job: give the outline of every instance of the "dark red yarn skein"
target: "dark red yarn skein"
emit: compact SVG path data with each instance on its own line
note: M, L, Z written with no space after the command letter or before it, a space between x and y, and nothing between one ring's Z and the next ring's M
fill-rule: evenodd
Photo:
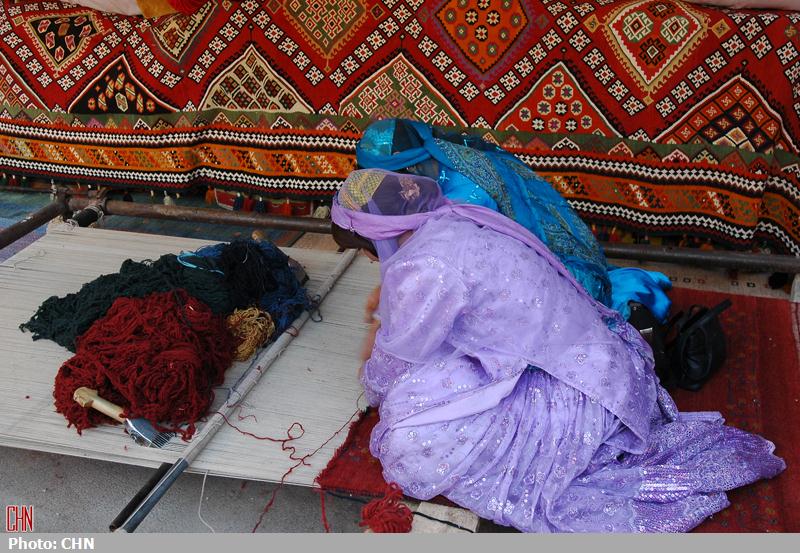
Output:
M389 483L387 487L385 497L368 502L361 510L362 521L358 525L369 527L374 533L407 533L411 531L413 520L413 513L409 507L402 502L403 492L397 483Z
M96 321L77 341L76 355L63 364L56 377L54 395L56 407L80 433L83 429L113 420L93 410L81 408L73 399L74 390L83 385L95 389L99 396L123 407L127 418L146 418L159 429L179 432L185 440L190 438L195 429L194 423L205 415L214 398L213 388L223 383L225 371L231 366L237 342L227 327L224 318L213 314L209 307L181 289L169 292L155 293L143 298L118 298L104 317ZM178 428L183 423L189 424L186 428Z

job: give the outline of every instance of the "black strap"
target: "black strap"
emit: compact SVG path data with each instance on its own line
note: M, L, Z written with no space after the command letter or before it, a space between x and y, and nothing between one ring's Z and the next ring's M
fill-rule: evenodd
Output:
M687 330L689 326L693 327L699 324L705 324L708 319L717 316L730 307L732 303L730 299L727 299L712 308L707 308L698 304L692 305L687 312L682 311L672 317L668 323L666 329L667 334L676 325L679 334ZM696 321L689 322L694 317L698 317ZM698 311L695 311L697 307Z
M730 299L725 299L724 301L709 310L709 314L711 314L715 316L720 314L732 306L732 303Z

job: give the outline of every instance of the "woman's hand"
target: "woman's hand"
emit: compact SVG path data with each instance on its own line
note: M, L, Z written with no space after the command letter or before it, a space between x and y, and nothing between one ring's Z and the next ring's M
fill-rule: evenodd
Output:
M365 308L365 322L370 323L374 322L375 318L374 315L377 310L379 306L380 296L381 290L381 286L378 286L371 292L367 300Z
M373 320L365 337L362 347L360 358L361 362L358 374L359 381L361 379L366 361L371 357L375 342L377 333L380 328L380 320Z
M363 343L360 357L361 363L358 374L359 380L361 379L366 361L370 358L374 347L377 332L380 327L380 320L375 318L375 313L379 306L381 287L377 286L370 294L365 305L365 322L370 323L369 329Z
M380 328L380 321L376 320L370 326L366 336L362 347L361 356L362 365L370 358L374 347L377 332Z

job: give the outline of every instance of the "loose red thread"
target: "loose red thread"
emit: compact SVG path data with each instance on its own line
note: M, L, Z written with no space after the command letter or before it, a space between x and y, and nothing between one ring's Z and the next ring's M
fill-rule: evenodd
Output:
M251 532L256 532L266 515L272 507L275 501L277 493L285 484L285 480L294 470L303 465L310 466L307 460L317 453L347 427L360 412L360 410L356 410L341 427L332 434L329 438L313 451L300 457L297 456L297 448L289 443L302 437L305 432L303 425L297 421L293 422L287 430L287 438L277 438L266 436L259 436L251 432L243 430L232 423L223 413L219 413L223 418L226 424L241 434L259 440L268 441L281 444L281 450L289 453L289 459L296 462L283 474L277 486L272 492L269 500L263 509L256 523ZM326 532L330 531L324 511L324 500L322 498L323 522ZM299 429L300 433L296 435L292 435L295 428Z

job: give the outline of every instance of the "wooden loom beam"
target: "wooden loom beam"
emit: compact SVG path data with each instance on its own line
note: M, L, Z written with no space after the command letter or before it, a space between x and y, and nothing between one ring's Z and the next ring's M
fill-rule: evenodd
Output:
M295 230L307 232L331 234L330 220L307 217L292 217L222 210L129 202L114 200L94 200L83 197L74 197L69 199L69 208L75 212L93 205L99 205L105 214L149 218L248 226L259 228L269 228L283 230Z
M5 247L51 219L70 211L77 212L91 208L104 214L137 217L236 225L324 234L331 234L331 220L306 217L291 217L252 213L233 212L212 209L148 204L72 196L68 198L62 189L57 199L24 220L0 231L0 248ZM709 251L690 248L613 243L601 243L607 258L693 265L708 268L725 268L761 272L781 272L800 275L800 257L790 255L768 254L714 250Z
M65 193L62 189L54 201L38 210L24 219L4 229L0 229L0 250L33 231L37 228L55 218L66 213L67 209Z
M612 243L601 243L607 258L695 265L707 268L727 268L752 271L800 273L800 258L791 255L763 254L714 250L710 251L688 248ZM292 217L214 210L206 208L191 208L175 206L146 204L110 200L99 204L106 214L238 225L326 234L331 234L331 220L306 217ZM98 204L87 198L70 198L69 205L73 211Z

